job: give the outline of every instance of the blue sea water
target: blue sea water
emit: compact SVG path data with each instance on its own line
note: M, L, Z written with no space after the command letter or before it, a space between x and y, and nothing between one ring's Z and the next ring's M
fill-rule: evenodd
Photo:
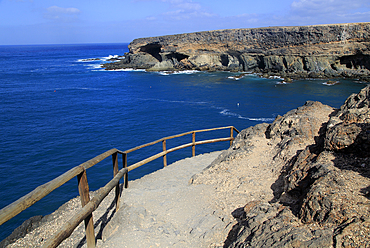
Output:
M307 100L319 101L334 107L340 107L348 96L358 91L366 85L358 81L339 79L339 84L327 86L324 80L302 80L289 84L283 84L281 79L265 79L251 74L239 80L230 78L238 73L222 72L190 72L173 74L139 71L105 71L99 67L111 55L122 55L128 51L127 44L82 44L71 45L0 46L0 209L31 191L38 186L51 180L69 169L86 161L114 147L124 150L168 136L192 130L232 125L240 130L262 122L272 122L276 116L303 105ZM9 235L13 229L31 216L49 214L69 199L77 195L77 180L72 180L0 227L0 240ZM91 191L105 185L112 177L112 162L108 159L88 170L88 178ZM160 159L131 172L130 179L134 179L163 167ZM144 149L128 155L129 164L161 151L161 144L152 148ZM228 142L196 147L197 154L227 148ZM191 155L191 149L168 154L169 163ZM198 136L197 138L225 137L229 135L229 130ZM192 141L190 135L182 140L168 141L167 148ZM97 61L85 60L98 57Z

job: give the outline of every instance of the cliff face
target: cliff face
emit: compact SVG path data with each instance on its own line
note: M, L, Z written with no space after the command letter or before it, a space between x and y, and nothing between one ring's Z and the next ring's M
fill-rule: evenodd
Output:
M261 170L266 167L265 173L273 172L275 180L271 185L272 197L256 197L257 192L252 196L247 196L241 208L235 209L232 213L238 222L230 231L223 247L369 247L370 242L370 102L370 85L358 93L351 95L340 109L333 109L318 102L308 102L303 106L277 118L272 124L261 124L244 130L238 135L230 148L219 157L210 168L195 176L192 183L210 183L223 190L228 186L223 183L223 174L238 171L227 183L234 181L240 183L225 195L225 199L229 198L243 185L247 184L246 189L253 187L253 181L249 181L244 177L237 178L241 170L252 161L260 144L265 143L271 147L264 153L266 158L264 163L255 163L248 166L254 166ZM234 164L227 164L239 157L241 161L236 169ZM256 179L261 180L262 175Z
M103 65L107 69L134 68L153 70L204 70L249 71L295 75L301 77L333 77L344 76L368 79L370 72L370 23L353 23L351 24L343 24L291 27L277 27L245 29L221 30L136 39L129 44L130 52L126 54L124 59L114 63Z

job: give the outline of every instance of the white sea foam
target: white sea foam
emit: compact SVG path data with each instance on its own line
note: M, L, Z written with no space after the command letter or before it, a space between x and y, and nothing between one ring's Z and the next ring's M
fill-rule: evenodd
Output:
M324 85L331 86L341 83L338 81L327 81L321 84L323 84Z
M77 62L90 62L97 61L95 62L107 61L111 59L115 59L124 58L124 56L118 55L110 55L106 57L96 58L90 58L78 59Z
M129 72L133 71L138 72L146 72L146 70L144 69L136 69L130 68L126 68L124 69L120 69L106 70L107 71L124 71Z
M280 76L269 76L269 79L284 79Z
M239 80L245 77L250 76L254 76L255 74L247 72L248 73L242 73L238 75L230 76L229 75L228 79L236 80Z
M96 88L80 87L70 87L66 88L55 88L55 91L71 90L94 90L92 91L102 90L102 88Z
M98 58L88 58L86 59L78 59L77 62L86 62L99 61L102 59Z
M118 55L110 55L107 57L101 57L103 58L101 59L106 61L112 59L117 59L122 56Z
M253 121L257 121L268 122L272 122L276 119L274 118L248 118L248 120Z
M157 72L161 75L165 75L166 76L170 75L187 74L191 74L199 72L198 70L185 70L183 71L163 71Z
M222 109L224 110L220 111L220 114L227 116L231 116L236 117L242 119L247 119L243 117L239 114L238 114L231 112L227 109Z
M204 104L208 104L207 102L203 102L189 101L173 100L160 99L154 98L138 98L138 100L149 101L158 101L163 102L176 103L193 104L203 105Z
M102 71L104 70L101 64L86 64L83 66L85 66L89 69L93 71Z
M224 110L220 111L220 114L227 116L230 116L251 121L266 122L272 122L276 119L274 118L255 118L245 117L239 114L231 112L227 109L222 109Z
M229 76L228 79L239 80L241 79L241 77L233 76Z
M103 68L101 64L89 64L88 66L92 69L99 69Z

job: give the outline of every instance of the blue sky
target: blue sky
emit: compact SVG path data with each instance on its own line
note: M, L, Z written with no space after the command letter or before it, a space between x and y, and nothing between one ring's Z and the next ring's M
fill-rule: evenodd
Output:
M221 1L213 0L77 0L0 0L0 45L33 44L62 44L85 43L123 43L130 42L135 38L230 28L247 28L273 26L286 26L360 22L370 22L370 0L260 0L246 1L226 0Z

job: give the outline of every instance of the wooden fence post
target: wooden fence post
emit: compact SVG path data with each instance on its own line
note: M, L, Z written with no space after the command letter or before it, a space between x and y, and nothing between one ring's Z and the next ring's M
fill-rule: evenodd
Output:
M233 140L233 130L234 132L233 127L231 127L231 131L230 136L232 139L230 141L230 148L232 146Z
M113 154L112 153L113 170L113 177L117 175L119 170L118 167L118 154L117 152ZM119 209L120 191L119 181L115 188L115 193L116 209L116 213Z
M124 153L122 154L123 168L127 168L127 153ZM128 172L126 172L124 176L124 187L127 188L128 188Z
M89 190L89 188L87 180L86 170L84 169L82 173L77 176L78 182L78 186L82 207L84 207L90 201ZM95 237L94 228L93 217L91 213L84 221L85 223L86 236L87 248L91 248L95 247Z
M167 158L165 154L163 157L163 162L165 168L167 165ZM167 151L166 150L166 140L163 140L162 143L163 148L163 152Z
M192 135L192 144L193 142L192 149L192 154L193 158L195 155L195 132L193 132Z

